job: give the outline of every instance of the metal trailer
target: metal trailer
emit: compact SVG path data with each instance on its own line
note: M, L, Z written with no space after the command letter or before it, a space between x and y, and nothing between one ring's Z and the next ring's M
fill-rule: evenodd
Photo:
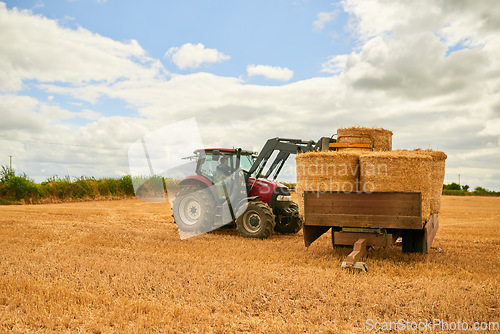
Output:
M306 247L310 246L313 242L327 231L331 229L333 246L342 245L355 245L355 249L346 260L348 265L355 264L366 251L366 247L384 247L395 243L398 238L402 237L402 252L419 253L428 253L439 226L437 214L433 214L427 219L422 219L421 193L411 192L373 192L369 193L357 192L352 193L304 191L304 213L303 234Z

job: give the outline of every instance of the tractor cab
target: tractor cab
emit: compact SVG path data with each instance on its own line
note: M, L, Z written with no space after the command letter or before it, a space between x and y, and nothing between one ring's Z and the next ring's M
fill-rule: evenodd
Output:
M196 176L185 180L183 182L189 181L194 179L203 180L206 186L214 185L218 195L217 197L219 201L224 200L224 196L222 186L222 181L226 180L225 184L229 184L233 181L226 179L231 175L234 179L234 174L240 172L244 179L247 193L249 198L256 199L265 203L274 209L276 205L283 206L283 203L277 203L275 202L291 201L290 190L285 186L280 183L265 177L260 173L256 175L259 171L255 169L256 153L254 152L237 149L219 149L212 149L198 150L194 152L195 154L197 163L196 168ZM275 215L281 216L281 210L273 210Z
M197 161L196 170L196 175L198 175L206 178L213 184L218 182L236 172L240 168L245 175L252 167L254 160L254 152L231 149L220 149L212 149L198 150L194 152Z

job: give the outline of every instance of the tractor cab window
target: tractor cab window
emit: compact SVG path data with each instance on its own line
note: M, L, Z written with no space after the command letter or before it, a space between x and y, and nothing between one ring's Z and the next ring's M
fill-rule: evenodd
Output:
M254 161L253 160L251 155L241 155L240 160L240 167L243 171L248 172L252 166Z
M214 179L224 176L229 176L231 173L233 162L232 155L224 155L212 156L211 152L207 152L204 158L200 160L200 163L198 167L198 173L207 177L213 182L217 180Z

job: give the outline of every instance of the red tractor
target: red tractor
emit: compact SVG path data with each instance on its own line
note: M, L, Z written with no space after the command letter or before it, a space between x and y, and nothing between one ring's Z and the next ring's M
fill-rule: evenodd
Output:
M225 225L236 227L242 237L257 238L268 238L273 231L286 234L297 233L302 227L303 218L300 216L297 204L291 200L291 194L289 188L275 181L289 155L314 150L321 149L314 141L305 142L301 140L274 138L269 139L257 157L253 152L237 149L202 149L195 151L192 157L196 162L196 168L194 173L180 182L181 189L177 194L173 204L173 213L177 226L181 232L200 234ZM266 163L276 150L275 159L264 176L263 173ZM272 174L273 180L269 179Z

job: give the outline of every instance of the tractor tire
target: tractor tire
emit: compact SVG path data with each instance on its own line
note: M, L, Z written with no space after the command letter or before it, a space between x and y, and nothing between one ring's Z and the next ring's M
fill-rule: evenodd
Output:
M270 207L266 204L260 201L250 201L246 210L241 216L237 218L236 224L239 232L242 237L251 238L256 238L265 239L269 237L273 231L275 223L275 217Z
M295 234L299 232L302 228L303 224L303 217L299 215L295 215L291 216L281 216L281 219L276 221L276 225L274 229L275 232L283 234ZM299 213L298 205L295 203L291 203L290 208L294 208Z
M215 202L213 197L210 193L207 188L203 188L194 186L188 186L181 189L176 196L173 205L173 213L175 222L180 230L184 232L201 232L209 230L212 225L213 225L216 208Z

